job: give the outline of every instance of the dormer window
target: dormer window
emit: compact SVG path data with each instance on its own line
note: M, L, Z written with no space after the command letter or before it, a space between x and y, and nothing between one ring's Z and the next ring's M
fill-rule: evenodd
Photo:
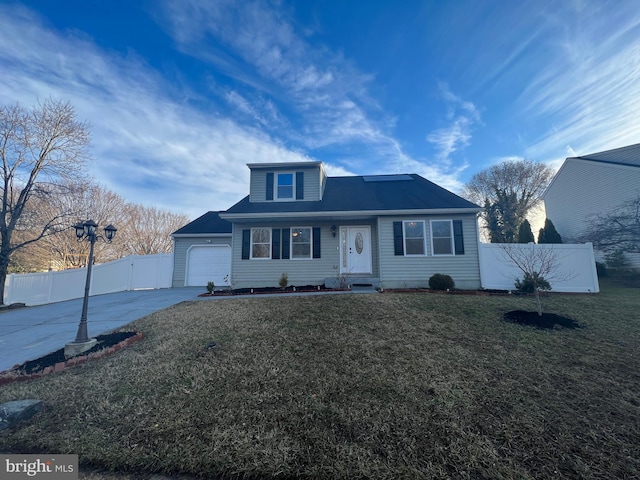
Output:
M293 200L304 200L304 172L267 172L266 200L273 200L283 202L289 202Z
M294 199L294 187L295 177L294 173L287 172L289 173L277 173L276 178L276 195L278 200L290 200Z
M283 201L304 200L304 172L300 171L294 172L266 172L266 191L265 199L268 201Z

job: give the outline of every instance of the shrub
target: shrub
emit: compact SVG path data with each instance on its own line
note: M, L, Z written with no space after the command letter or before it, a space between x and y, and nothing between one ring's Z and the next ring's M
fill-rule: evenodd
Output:
M286 273L282 273L282 274L279 280L279 284L282 289L285 289L288 285L288 277Z
M450 290L455 288L455 283L451 276L443 274L436 273L429 278L429 288L435 290Z
M213 294L215 287L215 285L213 281L209 281L207 284L206 288L208 293L211 294Z
M534 274L525 273L525 274L522 280L516 280L515 285L517 291L521 293L533 293L539 290L551 290L551 286L549 282L537 272L532 273Z
M596 269L598 278L602 278L606 277L608 272L607 270L607 266L605 263L599 262L596 261Z

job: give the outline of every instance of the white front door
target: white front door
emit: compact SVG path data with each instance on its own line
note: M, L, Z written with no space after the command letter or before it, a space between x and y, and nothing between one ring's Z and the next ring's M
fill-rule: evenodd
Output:
M351 226L349 227L340 227L341 243L341 260L340 273L351 273L355 274L366 273L372 273L371 236L370 226Z

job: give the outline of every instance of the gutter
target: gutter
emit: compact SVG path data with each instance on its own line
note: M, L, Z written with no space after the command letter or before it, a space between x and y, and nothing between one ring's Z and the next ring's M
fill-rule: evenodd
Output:
M194 238L192 237L221 238L228 237L232 236L232 232L227 233L198 233L190 234L186 233L180 234L171 234L171 238Z
M231 221L250 220L298 218L302 216L306 217L321 218L351 217L358 216L395 216L418 215L430 215L475 214L480 213L484 209L477 207L472 208L457 208L435 209L395 210L368 210L346 211L311 212L307 211L293 212L267 212L245 213L219 213L220 218Z

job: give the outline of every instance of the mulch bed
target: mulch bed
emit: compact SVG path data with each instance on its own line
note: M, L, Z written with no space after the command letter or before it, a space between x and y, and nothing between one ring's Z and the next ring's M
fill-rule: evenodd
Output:
M271 287L251 288L216 290L213 294L203 293L198 296L202 297L215 296L240 295L254 294L277 293L311 292L324 291L334 291L335 289L328 288L323 285L307 285L303 286L289 286L285 288L277 287Z
M505 313L503 317L506 322L515 323L522 325L530 326L540 329L569 328L568 329L584 328L581 325L571 318L551 313L545 313L541 316L535 311L514 310Z
M307 285L303 286L289 286L285 288L275 287L250 288L217 290L213 294L205 293L199 294L198 297L220 296L237 295L290 293L307 292L317 292L342 291L345 289L332 288L328 288L323 285ZM479 290L462 290L458 289L444 290L436 290L425 288L401 288L397 289L384 289L378 290L382 293L428 293L443 294L466 295L508 295L512 293L507 290L491 290L487 289ZM352 286L358 287L357 283Z
M36 378L44 374L54 371L59 371L66 367L82 363L91 358L100 358L105 355L118 351L134 341L143 337L141 333L130 331L124 331L95 336L97 343L90 349L74 357L67 358L64 354L64 348L57 350L37 359L28 361L9 370L0 373L0 379L5 381L0 383L7 383L11 380ZM3 374L9 374L4 377Z

